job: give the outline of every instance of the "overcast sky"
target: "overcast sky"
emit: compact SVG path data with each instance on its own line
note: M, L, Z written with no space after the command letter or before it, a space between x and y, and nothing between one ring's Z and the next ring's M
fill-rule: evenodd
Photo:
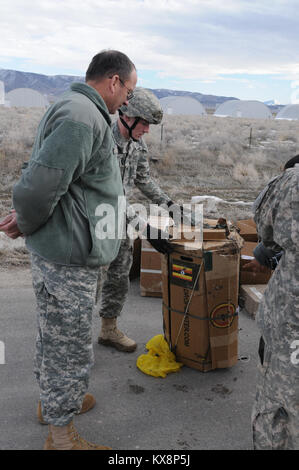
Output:
M83 75L93 55L105 48L117 49L127 54L135 64L139 73L139 85L151 88L166 88L237 97L241 99L276 100L281 103L299 102L299 26L299 0L101 0L0 0L0 68L48 74Z

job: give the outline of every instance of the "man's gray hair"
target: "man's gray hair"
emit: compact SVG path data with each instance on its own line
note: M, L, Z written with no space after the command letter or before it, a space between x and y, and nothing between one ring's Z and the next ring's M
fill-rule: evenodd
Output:
M132 61L123 53L119 51L113 50L103 50L94 56L87 70L85 78L86 82L90 80L96 80L100 81L105 78L110 77L117 74L123 82L124 81L128 80L130 76L132 71L136 68Z

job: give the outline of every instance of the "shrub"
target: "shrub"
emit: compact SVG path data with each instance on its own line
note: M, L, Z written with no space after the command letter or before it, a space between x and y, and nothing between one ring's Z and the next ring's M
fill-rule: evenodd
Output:
M297 141L299 122L251 119L218 118L210 114L206 116L183 116L165 115L163 119L163 138L161 142L161 125L152 125L145 139L149 149L149 155L159 160L150 162L152 176L166 193L174 200L189 202L191 195L212 194L226 199L233 198L252 201L268 180L280 172L282 167L287 160L299 152L299 145ZM1 173L0 186L0 193L10 195L11 190L20 173L21 164L30 157L37 126L43 114L42 110L36 109L4 108L0 106L0 169ZM133 197L145 199L137 190ZM252 128L252 142L249 148L249 137Z

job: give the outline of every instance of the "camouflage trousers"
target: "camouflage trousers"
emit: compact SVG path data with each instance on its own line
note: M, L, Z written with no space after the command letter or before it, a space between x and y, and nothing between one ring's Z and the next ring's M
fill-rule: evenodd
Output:
M49 424L60 426L68 424L76 412L80 411L85 393L88 387L90 369L93 364L92 329L92 318L98 275L98 268L77 267L58 265L44 260L32 253L32 277L37 305L37 327L36 350L34 371L40 388L40 396L43 417Z
M278 362L274 351L269 350L265 345L261 362L258 366L258 378L256 392L256 399L253 407L252 414L253 445L255 450L299 450L299 411L298 378L289 376L283 374L280 367L276 367Z
M133 259L133 240L127 237L121 241L120 248L117 257L108 266L100 268L97 290L97 300L101 297L99 316L106 318L116 317L120 315L128 294L130 281L129 280L129 275Z

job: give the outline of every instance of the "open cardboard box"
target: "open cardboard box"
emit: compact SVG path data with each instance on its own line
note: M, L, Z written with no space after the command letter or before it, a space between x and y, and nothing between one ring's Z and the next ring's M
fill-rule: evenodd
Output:
M205 229L202 229L198 227L191 227L187 225L183 225L179 228L182 230L178 233L173 225L173 221L171 218L163 216L151 216L148 220L149 224L165 232L170 234L171 237L175 236L171 241L180 242L186 242L186 247L189 243L193 244L192 238L196 240L226 240L226 229L216 229L217 219L203 219ZM154 249L147 240L142 240L141 247L140 283L140 292L142 296L162 297L161 254Z
M203 219L203 227L197 226L194 227L189 225L183 224L179 227L178 231L174 225L169 227L169 232L173 238L173 240L180 241L195 241L218 240L222 240L226 239L227 234L226 229L222 228L216 228L217 224L217 219Z
M241 251L240 272L240 281L241 285L246 284L250 285L257 284L267 284L271 277L272 273L270 270L265 273L257 273L249 271L244 271L243 268L247 263L254 259L253 252L258 243L255 242L245 242L243 246Z
M194 242L174 242L176 247L174 252L167 256L162 257L163 320L165 338L178 361L188 366L204 372L214 369L230 367L237 363L238 357L238 292L239 282L240 248L242 243L237 236L233 240Z
M237 221L237 228L240 230L240 234L245 241L252 242L257 242L258 240L258 236L257 232L256 225L253 219L248 219L244 220L241 220Z

